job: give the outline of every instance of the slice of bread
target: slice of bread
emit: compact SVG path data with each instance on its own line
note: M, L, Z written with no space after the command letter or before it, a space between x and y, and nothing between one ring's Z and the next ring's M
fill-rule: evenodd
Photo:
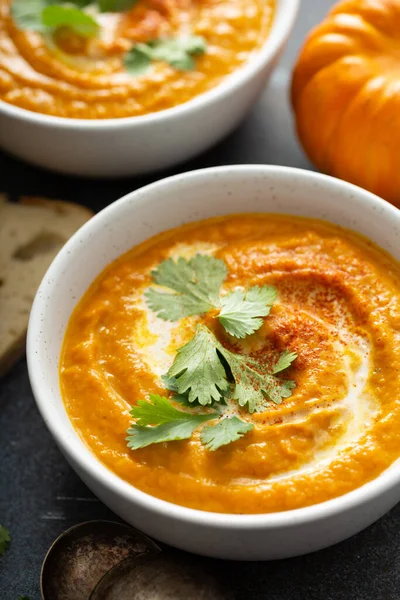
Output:
M76 230L92 216L92 212L87 208L68 202L38 198L22 197L18 203L8 202L6 196L0 195L0 376L25 352L25 340L30 310L34 296L43 276L55 256L63 245Z

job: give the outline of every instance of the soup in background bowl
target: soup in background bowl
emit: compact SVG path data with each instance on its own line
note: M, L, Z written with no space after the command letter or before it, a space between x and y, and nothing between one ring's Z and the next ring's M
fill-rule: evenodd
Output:
M52 116L83 119L104 119L139 116L167 109L185 102L215 87L226 77L247 62L265 43L270 31L275 9L275 0L225 0L221 2L206 0L139 0L127 10L118 12L91 12L96 2L84 14L92 14L98 29L92 36L80 35L71 28L63 26L37 30L17 19L18 11L12 7L19 0L0 0L0 99L13 106ZM147 54L157 42L155 58L144 63Z
M256 559L284 557L311 551L334 543L365 527L396 503L400 495L396 443L399 403L396 380L399 276L398 253L399 211L363 190L328 177L288 168L247 166L210 169L170 178L132 193L95 216L61 251L42 283L32 311L28 340L28 362L33 391L46 422L71 464L95 493L122 517L157 538L187 550L220 557ZM236 417L253 426L237 440L213 450L204 446L200 427L184 440L149 445L136 450L127 447L125 430L130 424L129 406L153 393L174 401L159 379L170 366L178 349L194 335L196 324L209 329L221 345L218 350L231 361L228 351L257 360L271 352L290 352L294 357L278 376L281 382L295 381L287 394L255 411L225 403L232 411L221 418ZM222 328L216 311L167 323L149 310L142 293L154 284L150 274L169 258L187 261L198 254L219 259L226 265L226 275L221 281L221 296L254 286L275 286L278 295L256 333L235 341ZM214 405L195 408L196 414L213 409ZM61 356L61 386L57 376ZM184 412L194 409L173 405ZM267 370L276 363L263 362Z
M174 0L139 0L132 9L122 16L117 13L98 13L98 5L117 3L113 0L96 0L94 16L101 25L99 35L89 40L66 36L63 29L42 33L17 29L9 14L9 0L0 0L0 146L15 155L41 167L75 175L112 177L153 172L189 159L214 144L238 125L263 90L291 32L300 0L249 0L206 1L178 3ZM26 10L24 0L15 0L23 16ZM42 6L40 2L32 8L36 18ZM31 4L26 17L32 23ZM55 47L54 34L59 42Z

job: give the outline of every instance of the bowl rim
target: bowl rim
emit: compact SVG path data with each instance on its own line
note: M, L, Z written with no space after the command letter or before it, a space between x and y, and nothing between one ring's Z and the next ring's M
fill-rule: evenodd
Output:
M205 168L175 175L156 181L127 194L104 208L80 228L66 243L53 261L43 279L36 294L30 315L27 338L27 359L29 378L37 406L46 425L58 445L66 457L72 457L79 469L111 494L122 498L129 503L151 511L161 517L172 518L180 522L220 529L253 530L288 528L308 523L322 521L337 514L352 510L374 500L400 484L400 466L398 460L374 479L347 493L321 503L281 512L248 514L220 513L191 508L160 499L140 490L121 478L102 463L79 436L73 440L66 434L61 419L52 420L57 410L52 406L50 393L46 394L41 391L42 381L40 374L42 369L37 346L38 335L41 328L41 318L48 293L41 293L49 280L53 285L60 276L62 263L79 238L92 236L100 223L125 204L130 204L133 211L135 204L135 195L144 202L143 193L160 191L174 183L198 179L201 184L211 176L218 174L225 176L240 173L250 176L255 173L280 174L289 178L295 175L299 185L307 181L319 184L321 188L335 189L349 197L349 192L364 203L377 206L376 215L385 214L400 224L400 210L377 196L355 185L323 174L294 167L249 164L245 165L231 165Z
M123 128L129 125L134 126L141 126L149 124L156 124L170 118L182 118L192 111L200 110L220 99L223 99L235 93L237 89L247 85L252 78L267 64L273 59L285 42L294 24L298 11L300 0L275 0L275 11L270 31L264 45L246 63L224 78L222 82L215 87L182 104L160 111L138 116L100 119L81 119L48 115L15 106L0 99L0 113L13 118L17 118L46 127L74 128L81 130Z

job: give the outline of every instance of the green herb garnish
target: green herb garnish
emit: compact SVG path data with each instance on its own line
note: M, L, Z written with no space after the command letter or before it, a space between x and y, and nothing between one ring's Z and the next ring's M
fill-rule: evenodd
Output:
M147 44L141 43L136 43L132 48L124 57L124 65L125 69L130 75L139 76L143 75L147 73L151 70L151 61L152 59L150 50Z
M285 350L280 355L277 362L274 365L272 371L273 374L276 374L284 370L290 366L293 361L297 358L297 354L296 353Z
M216 341L220 352L227 362L235 382L233 397L243 407L247 406L250 413L257 412L262 412L267 409L270 400L276 404L280 404L284 398L290 397L292 393L291 390L295 387L295 383L290 380L283 380L270 373L268 366L259 361L247 356L231 352L224 348ZM293 360L298 356L292 353Z
M8 547L8 545L11 540L9 532L4 526L0 525L0 555L4 554Z
M96 35L99 30L99 26L93 17L78 8L72 6L58 5L54 4L43 9L42 14L42 22L44 26L49 29L56 29L62 27L68 27L74 32L84 37L91 37Z
M264 317L268 316L272 305L275 302L277 295L276 289L272 286L265 286L261 287L255 286L244 292L237 290L221 298L220 304L221 308L219 315L219 320L225 329L229 334L239 338L243 338L252 334L262 326Z
M132 48L125 56L124 61L124 65L127 72L135 76L143 75L151 70L152 62L157 61L165 62L177 70L186 71L195 69L195 58L206 51L206 42L202 36L191 35L179 37L154 40L147 43L137 43Z
M203 428L200 438L202 443L206 446L206 448L212 451L216 450L222 446L226 445L239 439L245 434L249 432L253 429L253 424L241 420L237 417L223 418L215 426L207 426Z
M220 419L215 425L210 425L202 429L200 437L201 443L212 451L239 439L253 428L252 424L243 421L236 417L228 418L221 418L220 412L196 413L184 412L173 407L169 399L156 395L150 395L150 401L139 401L137 405L132 408L131 415L136 419L136 423L127 431L128 447L136 450L152 444L188 439L192 436L194 430L203 425L206 421Z
M179 394L188 393L188 402L196 401L202 405L212 404L214 401L219 402L222 396L222 392L229 387L226 371L221 361L220 356L217 351L216 339L207 327L199 326L193 338L185 345L179 349L173 364L168 372L168 377L175 377Z
M234 409L251 413L265 411L271 402L279 405L284 398L290 397L295 384L292 380L281 379L277 374L288 368L297 357L296 353L286 350L281 353L272 352L258 360L248 355L228 350L204 324L198 324L193 338L179 349L167 374L161 378L166 388L172 392L171 398L150 395L150 401L141 400L131 409L131 415L136 421L128 431L128 446L133 449L143 448L149 444L190 438L196 428L201 426L200 441L208 449L212 451L237 440L253 429L253 425L235 416L228 416ZM151 287L144 293L148 304L160 319L174 321L193 315L203 315L212 309L218 311L216 316L229 335L239 338L243 338L254 333L261 327L277 296L277 290L271 286L253 286L246 291L236 290L226 295L220 295L220 289L228 273L225 262L212 256L196 255L193 259L164 260L151 274L154 283L167 291ZM210 406L213 412L199 412L202 406ZM177 403L193 412L176 409L173 403ZM204 422L209 420L217 421L204 427Z
M218 317L220 322L228 333L239 338L243 338L253 333L261 327L264 317L268 315L277 295L276 289L272 286L254 286L245 292L237 290L225 296L219 296L221 286L227 275L227 269L224 261L210 256L202 255L197 255L189 260L180 257L176 262L170 258L162 262L152 273L154 283L169 289L175 293L166 293L150 287L145 295L149 306L161 319L175 321L187 316L204 314L214 307L220 309Z
M168 259L160 263L157 269L151 272L153 281L158 285L169 289L176 293L165 293L150 287L145 294L149 306L162 320L175 321L191 315L203 314L219 304L219 290L227 275L227 269L224 261L209 256L197 255L189 260L180 257L176 262L172 259Z
M99 12L120 12L127 11L135 5L138 0L75 0L67 2L59 2L52 0L13 0L11 7L11 15L18 28L36 31L43 33L53 32L61 27L69 28L73 32L84 37L92 37L97 35L100 27L93 15L86 11L88 6L92 7ZM186 71L194 69L196 57L204 53L206 49L206 41L200 36L189 35L171 38L165 38L134 44L129 52L124 56L124 64L126 71L132 75L137 76L144 74L150 70L154 61L161 61L166 62L177 70Z
M128 447L134 449L142 448L154 443L182 440L190 438L197 427L206 421L217 418L220 413L212 412L203 414L185 412L174 408L168 398L157 395L150 395L150 401L139 400L136 406L132 407L130 414L137 420L127 432Z
M189 402L197 401L201 404L210 404L221 400L223 391L229 387L229 380L231 375L233 388L232 397L243 407L247 405L249 412L261 412L266 409L270 401L276 404L280 404L283 398L289 397L294 386L294 382L287 380L282 380L273 374L273 368L248 356L229 351L221 344L208 328L203 325L198 325L194 337L185 345L179 349L173 364L168 372L168 376L175 377L178 393L183 394L188 393ZM288 367L296 357L295 353L290 353L291 359L289 363L287 352L284 357Z

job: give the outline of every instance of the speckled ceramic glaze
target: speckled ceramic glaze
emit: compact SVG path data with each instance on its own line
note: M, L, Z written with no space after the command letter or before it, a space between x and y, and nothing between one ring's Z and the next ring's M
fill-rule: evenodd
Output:
M23 159L45 168L76 175L93 176L118 176L139 174L165 168L188 159L205 150L231 131L240 121L255 102L266 83L286 43L294 23L300 0L276 0L276 9L271 31L264 45L249 62L229 76L218 86L186 103L164 111L143 116L117 119L91 120L54 117L25 110L0 101L0 147Z
M248 165L207 169L176 176L153 184L130 194L106 208L79 230L64 247L51 265L37 293L30 319L27 350L30 380L39 409L49 429L69 462L89 487L116 513L146 533L162 541L192 552L223 558L256 560L281 558L310 552L333 544L359 531L380 517L400 500L400 470L398 462L373 481L350 493L324 503L292 511L262 515L228 515L198 511L171 504L143 493L122 480L97 461L76 433L67 416L59 391L58 364L63 336L72 310L91 282L106 265L133 246L161 231L195 220L237 212L275 212L326 219L364 234L400 260L400 211L377 197L350 184L314 173L290 168Z

